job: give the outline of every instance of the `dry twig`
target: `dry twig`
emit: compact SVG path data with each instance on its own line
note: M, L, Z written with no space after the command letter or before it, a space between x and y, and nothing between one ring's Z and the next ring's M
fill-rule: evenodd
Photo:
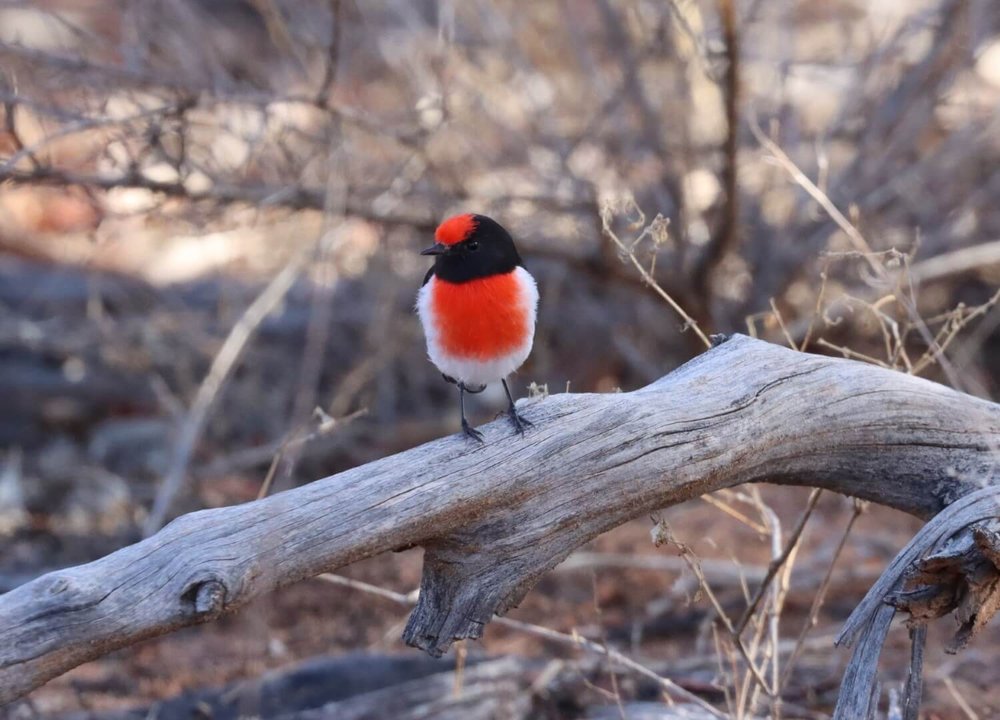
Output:
M247 308L230 331L215 357L208 372L200 385L190 408L180 422L169 467L157 491L155 499L144 527L145 536L149 536L162 526L177 494L182 487L189 463L212 406L238 362L247 344L260 324L278 305L297 279L306 259L305 254L299 254L280 271Z

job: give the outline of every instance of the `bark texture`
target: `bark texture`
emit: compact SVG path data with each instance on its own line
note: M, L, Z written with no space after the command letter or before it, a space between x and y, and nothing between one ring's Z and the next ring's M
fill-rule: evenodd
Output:
M406 642L439 656L456 638L479 637L490 618L515 606L540 577L586 541L637 516L725 487L751 482L810 485L872 500L928 519L968 492L997 483L1000 407L927 381L856 362L804 354L737 335L643 389L617 394L561 394L521 404L520 409L535 425L523 439L513 435L505 419L483 427L485 445L454 435L259 501L184 515L150 538L90 564L53 572L0 597L0 702L10 701L80 663L143 639L218 617L261 593L393 549L422 544L426 551L420 599L405 631Z

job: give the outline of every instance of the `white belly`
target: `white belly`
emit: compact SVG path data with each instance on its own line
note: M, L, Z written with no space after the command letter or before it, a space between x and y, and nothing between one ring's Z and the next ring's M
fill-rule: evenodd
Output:
M524 268L518 267L514 272L520 287L520 299L526 312L528 331L524 342L503 355L488 359L455 355L446 351L440 341L438 327L433 317L432 298L434 283L439 281L433 277L419 290L416 307L427 341L428 356L433 364L443 373L471 387L488 384L503 378L515 371L527 358L532 348L538 299L537 286L533 278Z

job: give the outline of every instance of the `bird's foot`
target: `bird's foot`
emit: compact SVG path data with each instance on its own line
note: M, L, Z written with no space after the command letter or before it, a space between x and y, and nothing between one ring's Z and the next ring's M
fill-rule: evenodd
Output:
M477 394L481 393L486 389L487 385L483 384L477 388L473 389L466 385L463 385L465 392L472 394Z
M507 414L517 433L523 436L527 427L533 427L534 424L519 414L513 406L508 410Z
M461 426L464 434L480 443L485 443L484 438L482 433L470 425L467 420L463 418Z

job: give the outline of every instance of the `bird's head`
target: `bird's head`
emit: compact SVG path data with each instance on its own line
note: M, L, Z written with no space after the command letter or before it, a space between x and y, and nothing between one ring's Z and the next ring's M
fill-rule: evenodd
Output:
M448 218L439 225L435 233L436 244L420 253L435 256L434 274L443 280L451 282L463 282L493 275L511 272L522 263L510 234L499 224L487 216L475 214L463 214Z

